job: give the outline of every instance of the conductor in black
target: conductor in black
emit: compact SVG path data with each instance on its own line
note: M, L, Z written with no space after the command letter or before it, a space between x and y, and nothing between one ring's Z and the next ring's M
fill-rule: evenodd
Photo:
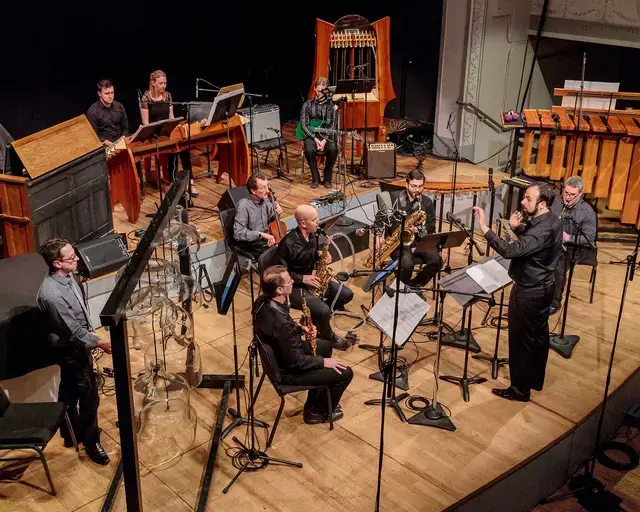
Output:
M536 183L527 188L522 204L529 220L524 224L522 212L514 212L508 222L518 238L515 242L508 243L496 235L487 224L483 209L474 206L474 215L482 232L493 249L503 257L511 260L509 274L514 282L509 299L509 361L511 386L505 389L492 389L493 393L502 398L520 401L529 401L531 390L542 391L549 349L549 334L548 321L554 294L555 270L562 253L562 223L558 217L549 212L555 196L552 186L546 183Z

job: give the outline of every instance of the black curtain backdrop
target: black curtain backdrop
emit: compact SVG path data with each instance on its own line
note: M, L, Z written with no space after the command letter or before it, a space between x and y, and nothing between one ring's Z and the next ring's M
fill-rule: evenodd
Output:
M149 73L161 68L168 76L168 88L176 102L195 100L195 81L198 76L219 86L243 82L248 93L268 94L268 99L258 100L254 104L273 103L280 105L282 123L297 118L302 101L306 98L313 72L316 18L333 23L346 14L359 14L372 22L385 16L391 17L391 62L394 87L397 97L387 107L386 116L398 117L400 112L400 85L403 62L413 61L407 69L406 105L405 117L434 121L442 9L442 0L430 0L412 6L404 1L382 7L371 7L364 3L343 7L326 4L292 4L288 7L282 2L250 6L249 2L219 5L215 2L200 5L188 2L170 3L129 2L122 4L87 2L74 7L66 3L43 6L24 3L4 7L0 39L4 51L0 76L0 123L17 139L84 113L97 98L95 84L104 77L115 83L116 100L125 104L132 132L140 122L136 90L143 92L148 88ZM201 93L199 99L212 100L212 93Z

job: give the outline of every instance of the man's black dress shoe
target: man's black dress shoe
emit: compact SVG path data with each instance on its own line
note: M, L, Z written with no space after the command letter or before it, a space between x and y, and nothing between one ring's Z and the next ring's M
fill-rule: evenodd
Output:
M517 391L511 387L504 389L493 388L492 393L502 398L515 401L528 402L530 399L530 395L526 395Z
M96 463L101 465L105 465L109 464L110 460L108 455L99 442L95 443L92 443L88 445L85 445L85 451L91 460Z

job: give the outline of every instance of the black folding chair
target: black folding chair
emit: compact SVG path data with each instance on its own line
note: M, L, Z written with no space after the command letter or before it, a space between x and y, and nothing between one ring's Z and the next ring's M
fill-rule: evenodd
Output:
M55 496L56 492L46 460L44 450L51 438L55 435L64 419L67 423L76 452L80 451L67 413L65 404L61 402L23 403L12 403L0 387L0 450L32 449L37 452L45 471L51 490L51 495ZM0 458L1 461L24 460L24 457Z
M259 352L263 368L263 374L256 390L254 397L254 403L257 398L264 380L265 376L267 376L281 400L280 406L276 417L267 443L267 447L271 446L285 403L285 395L301 391L307 391L312 389L325 388L327 393L328 411L333 411L329 390L327 386L318 385L314 386L286 385L282 383L282 375L278 366L272 347L264 343L256 336L254 340ZM334 429L333 422L333 415L329 414L330 431Z

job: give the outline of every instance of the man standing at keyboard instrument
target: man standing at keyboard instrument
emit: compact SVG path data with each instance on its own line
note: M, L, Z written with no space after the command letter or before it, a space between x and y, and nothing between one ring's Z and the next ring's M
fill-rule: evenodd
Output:
M320 177L317 165L317 156L325 156L325 160L323 181L326 188L332 188L332 175L338 152L336 143L331 138L314 132L315 126L335 130L335 109L328 86L328 79L319 76L314 85L315 97L304 102L300 115L300 127L304 135L304 156L310 168L312 176L311 188L317 188Z

